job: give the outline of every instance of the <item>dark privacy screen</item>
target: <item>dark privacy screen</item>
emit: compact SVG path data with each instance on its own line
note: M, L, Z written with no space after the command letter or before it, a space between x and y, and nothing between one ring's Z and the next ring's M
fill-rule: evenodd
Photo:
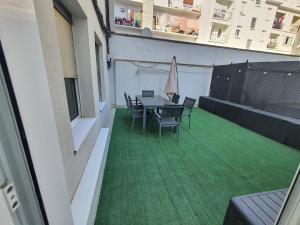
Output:
M215 66L213 72L210 92L210 96L215 98L249 106L263 110L298 119L300 119L300 62L296 61L292 61L288 62L270 62L248 63L233 64L227 65Z

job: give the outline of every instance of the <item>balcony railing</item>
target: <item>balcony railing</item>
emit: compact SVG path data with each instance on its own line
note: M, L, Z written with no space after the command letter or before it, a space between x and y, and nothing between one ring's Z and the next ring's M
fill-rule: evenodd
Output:
M285 23L280 22L282 23L280 23L276 21L274 21L272 28L277 30L281 30L284 24Z
M297 33L299 30L300 25L299 27L299 25L293 25L293 23L290 27L289 31L293 33Z
M267 43L267 48L270 49L277 49L278 45L279 44L275 41L269 41L268 45Z
M211 35L210 37L210 41L220 43L226 43L227 41L227 35L223 35L219 36L215 35Z
M215 8L214 11L213 18L227 21L230 21L232 17L232 12L224 9Z

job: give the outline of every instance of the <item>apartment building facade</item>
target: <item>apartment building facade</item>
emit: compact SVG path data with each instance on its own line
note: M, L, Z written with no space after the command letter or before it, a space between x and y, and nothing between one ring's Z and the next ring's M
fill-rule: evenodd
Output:
M120 33L149 36L174 40L235 48L286 54L298 54L300 45L298 35L300 20L300 0L196 0L192 1L184 0L114 0L114 5L112 11L114 20L111 21L113 31Z

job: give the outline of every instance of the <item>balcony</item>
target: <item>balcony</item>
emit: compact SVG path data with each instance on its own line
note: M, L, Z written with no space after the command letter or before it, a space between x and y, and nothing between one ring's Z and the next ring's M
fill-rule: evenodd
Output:
M278 48L278 43L275 41L269 41L267 45L268 50L269 49L273 49L274 50Z
M293 25L293 23L290 27L289 31L293 33L297 33L299 30L300 26L298 25Z
M215 19L227 21L231 21L232 16L233 12L231 11L230 11L223 9L215 8L214 11L213 18Z
M274 21L272 28L273 29L278 30L282 30L282 29L284 25L283 23L275 23Z
M225 44L227 42L228 36L224 34L219 35L215 33L212 33L209 40L210 42L219 43Z
M273 24L272 28L276 30L281 30L283 28L285 19L285 15L284 13L276 12L275 18Z
M159 4L153 6L155 11L159 11L169 13L175 15L177 15L191 17L199 18L201 15L201 10L200 8L196 10L189 9L185 8L174 7L168 6L157 5Z

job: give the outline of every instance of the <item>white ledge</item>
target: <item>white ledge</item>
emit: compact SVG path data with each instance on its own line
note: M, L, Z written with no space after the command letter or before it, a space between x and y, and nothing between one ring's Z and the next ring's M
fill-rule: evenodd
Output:
M95 196L97 187L97 183L102 182L99 179L100 174L103 174L104 167L106 158L105 159L106 152L108 148L109 128L102 128L96 141L95 145L88 161L82 177L71 204L71 209L73 217L74 225L87 225L89 219L93 203L93 199L98 196Z
M99 102L99 108L100 112L104 112L103 111L105 108L107 104L107 102L105 101L101 101L103 102Z
M92 127L96 121L96 118L79 118L74 127L72 128L74 145L75 145L74 153L76 154L80 148L82 144L88 135Z

